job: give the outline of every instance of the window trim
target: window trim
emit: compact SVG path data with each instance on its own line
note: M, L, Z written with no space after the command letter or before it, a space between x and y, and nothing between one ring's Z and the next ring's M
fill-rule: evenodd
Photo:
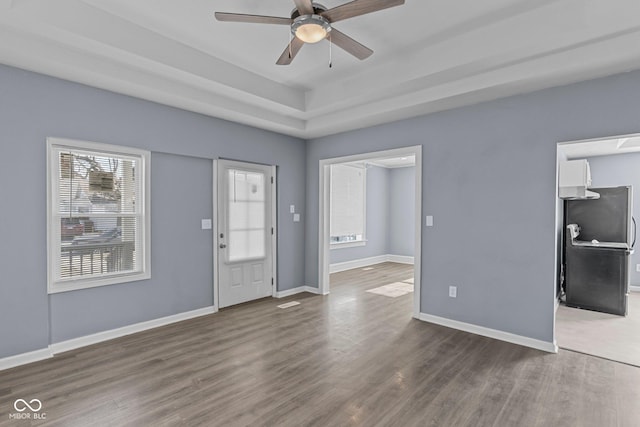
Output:
M151 217L150 206L151 155L150 151L109 144L87 141L53 137L46 137L46 179L47 193L46 208L47 230L47 288L48 294L52 294L149 279L151 278ZM140 161L138 176L143 178L143 183L139 186L140 200L144 201L141 207L141 212L133 216L141 216L143 225L142 235L139 239L141 246L141 270L131 273L108 273L101 277L61 279L56 280L56 264L59 260L60 242L60 222L54 220L55 215L53 211L55 204L54 198L58 190L53 187L59 182L53 177L52 173L57 170L57 158L55 154L61 149L68 149L72 151L89 152L98 152L102 154L134 157Z
M334 250L350 248L355 247L366 246L367 240L363 239L359 240L344 242L334 242L330 243L330 250Z
M362 167L363 175L363 203L362 222L363 228L362 237L357 240L342 242L329 242L329 246L330 250L339 249L343 249L353 247L366 246L368 240L367 237L367 199L368 177L368 171L367 164L363 163ZM331 167L338 165L349 165L349 163L337 163L330 166L330 187L329 198L331 201L331 193L333 186L332 171ZM330 218L329 219L331 222L331 207L329 213ZM329 241L331 237L329 236Z

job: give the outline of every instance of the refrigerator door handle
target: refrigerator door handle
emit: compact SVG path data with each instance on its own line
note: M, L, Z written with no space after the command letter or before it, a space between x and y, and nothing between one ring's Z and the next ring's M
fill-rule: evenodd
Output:
M632 250L634 247L636 242L637 232L637 224L635 219L636 218L632 216L633 232L633 240L631 246Z

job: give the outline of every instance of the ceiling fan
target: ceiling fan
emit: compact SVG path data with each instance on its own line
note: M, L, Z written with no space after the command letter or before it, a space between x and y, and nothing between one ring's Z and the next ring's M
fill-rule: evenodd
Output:
M405 4L405 0L357 0L329 9L311 0L294 0L295 6L290 18L258 15L215 12L215 18L220 21L273 24L290 26L293 38L275 64L288 66L305 43L316 43L325 39L336 45L357 58L363 60L369 57L373 51L333 27L334 22Z

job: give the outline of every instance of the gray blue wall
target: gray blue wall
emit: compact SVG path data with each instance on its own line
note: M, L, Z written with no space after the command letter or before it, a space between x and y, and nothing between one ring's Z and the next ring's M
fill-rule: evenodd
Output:
M295 204L303 216L301 223L294 223L290 215L281 215L278 220L279 239L278 288L284 290L304 285L305 163L306 147L301 140L236 124L5 66L0 66L0 157L3 163L0 173L2 208L0 214L0 358L44 348L51 342L55 342L212 305L212 234L200 229L200 219L212 217L211 159L221 157L278 165L278 204L280 212L288 212L289 204ZM45 139L49 136L95 141L152 150L152 280L69 292L48 296L46 286L46 208Z
M393 255L408 256L414 256L415 246L415 167L406 167L389 169L389 194L388 253Z
M612 187L629 185L633 186L633 214L638 222L640 219L640 153L628 153L628 154L594 157L588 159L590 165L592 178L592 187ZM640 273L636 271L636 264L640 264L640 251L636 250L630 257L630 265L629 270L630 284L636 286L640 285Z
M422 208L424 215L434 215L434 227L422 228L422 278L421 312L520 335L548 342L553 340L556 258L556 142L640 132L640 71L564 86L317 139L307 142L307 195L306 284L315 287L318 283L318 163L323 159L416 145L423 146ZM448 298L449 285L458 285L458 298Z
M208 306L213 301L212 236L211 230L201 230L200 218L211 218L212 202L212 192L205 188L207 182L212 182L212 160L193 157L152 153L151 219L152 223L151 249L152 280L94 288L90 290L56 294L50 296L51 313L56 315L52 318L51 329L52 343L94 333L99 319L101 329L111 329L124 325L149 320L149 310L153 310L153 319ZM141 301L151 296L152 304L141 305ZM204 184L201 189L195 188L189 191L198 181ZM127 299L120 299L122 292L126 292ZM167 208L182 206L187 210ZM88 318L94 321L79 320Z

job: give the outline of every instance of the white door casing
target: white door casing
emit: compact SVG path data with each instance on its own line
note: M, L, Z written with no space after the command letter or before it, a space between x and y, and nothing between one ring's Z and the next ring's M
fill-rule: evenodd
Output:
M217 220L216 235L218 290L218 307L221 308L269 296L273 293L275 270L273 266L275 230L274 222L275 216L273 212L275 191L273 166L225 160L217 160Z

